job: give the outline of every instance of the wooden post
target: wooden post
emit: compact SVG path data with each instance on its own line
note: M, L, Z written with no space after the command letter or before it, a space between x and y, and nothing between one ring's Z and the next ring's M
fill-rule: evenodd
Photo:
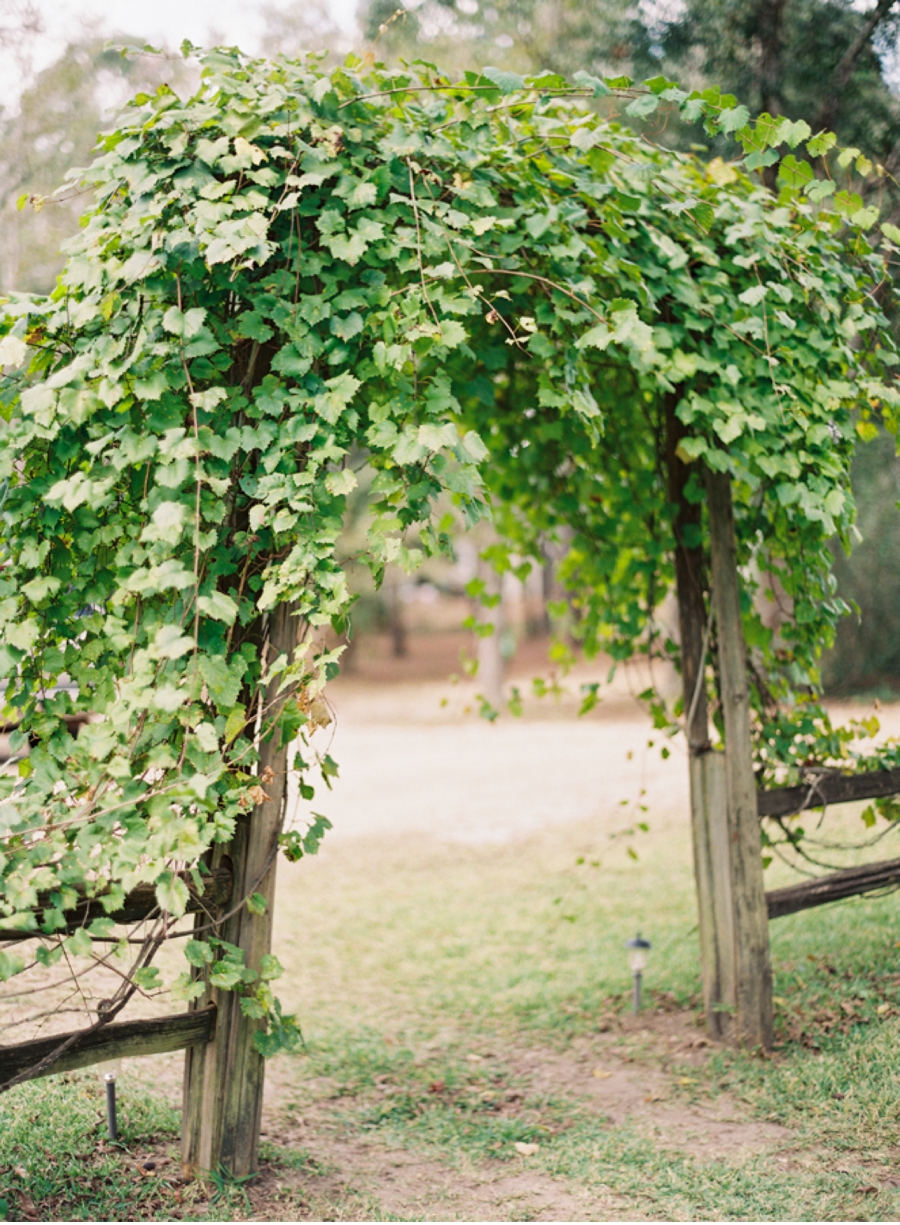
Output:
M772 988L766 899L763 883L760 834L750 732L750 698L740 608L740 592L730 477L707 470L705 475L709 516L713 606L715 614L719 680L725 731L725 774L727 817L727 843L730 853L730 905L733 930L721 933L731 940L734 981L733 1010L730 1039L739 1045L769 1049L772 1043Z
M727 790L724 754L710 749L689 758L692 828L703 988L707 1032L714 1040L731 1041L733 1034L732 1020L736 1004L736 979L732 884L727 814Z
M674 412L679 394L670 392L665 399L668 484L669 500L673 507L674 557L678 605L683 696L689 759L693 857L697 896L702 978L707 1031L714 1040L729 1039L735 998L734 949L724 756L712 750L709 738L707 697L704 676L708 652L707 579L701 542L702 510L700 502L689 502L685 493L691 469L677 455L678 444L686 431Z
M206 1174L222 1166L237 1177L257 1171L265 1063L252 1042L262 1023L243 1015L237 993L211 989L195 1003L199 1009L215 1002L217 1009L215 1037L208 1045L188 1048L185 1061L182 1160L186 1175ZM234 891L229 909L238 907L216 934L244 951L246 965L258 971L262 957L270 951L274 900L277 842L287 798L289 746L276 747L277 735L259 745L259 775L273 778L263 786L269 798L239 822L232 842L218 850L212 867L229 858L234 880ZM269 617L267 637L270 661L285 653L292 660L298 632L298 621L288 605L279 606ZM241 902L252 892L258 892L268 901L264 915L252 914ZM267 696L270 719L277 689L277 680Z

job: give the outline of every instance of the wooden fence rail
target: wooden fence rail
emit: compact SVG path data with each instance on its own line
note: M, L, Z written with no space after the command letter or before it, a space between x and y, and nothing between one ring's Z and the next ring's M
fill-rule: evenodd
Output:
M769 920L810 908L900 884L900 858L866 865L851 867L826 876L811 879L802 883L766 892L766 901Z
M884 798L900 793L900 769L887 770L876 770L848 775L835 772L821 775L814 781L795 786L757 792L757 809L759 817L778 817L794 815L808 809L820 808L827 804L837 804L869 799Z
M828 773L800 785L757 792L757 810L759 817L778 817L795 815L805 810L836 804L887 797L900 793L900 769L868 771L851 775ZM766 892L767 918L772 919L829 903L900 884L900 858L849 868L783 888Z
M154 885L142 884L128 894L121 908L111 913L106 911L98 898L85 898L65 913L66 925L50 934L63 934L73 931L98 917L108 917L116 924L129 924L139 922L158 910ZM232 870L227 866L214 869L204 878L204 890L198 893L190 873L180 874L189 889L188 912L198 912L223 906L230 902L233 886ZM32 939L46 933L37 930L0 929L0 942ZM38 924L42 923L44 910L53 908L49 896L40 894L35 914Z
M164 1053L208 1043L215 1035L216 1007L211 1007L161 1018L117 1022L85 1034L49 1066L37 1073L36 1077L71 1071L112 1059ZM73 1034L63 1033L0 1048L0 1084L24 1071L36 1067Z

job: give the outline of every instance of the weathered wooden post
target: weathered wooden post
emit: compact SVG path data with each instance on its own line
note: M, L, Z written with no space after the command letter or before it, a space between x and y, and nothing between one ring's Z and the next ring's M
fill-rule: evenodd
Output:
M704 676L708 649L709 621L706 609L707 578L701 544L702 504L688 501L685 493L691 469L678 455L678 445L686 431L674 413L679 395L674 391L666 399L669 498L674 510L675 567L679 617L683 694L689 762L693 851L704 998L708 1034L717 1040L727 1037L734 997L731 885L725 814L725 775L723 755L712 750L709 737L707 697Z
M771 997L766 906L762 887L761 856L749 736L749 712L730 491L725 477L725 504L719 487L715 499L707 491L711 529L717 543L712 559L714 588L726 594L726 608L717 599L708 614L705 600L709 586L701 543L702 509L700 502L690 502L685 495L690 471L677 452L686 431L674 412L679 396L671 392L666 399L669 498L674 510L676 591L678 599L684 709L689 758L692 834L705 1012L708 1033L715 1039L769 1045L771 1040ZM734 805L725 755L711 749L704 673L709 647L712 611L716 614L719 644L725 637L734 650L726 656L730 694L743 693L744 709L741 726L735 727L734 710L726 718L726 737L735 752L740 741L744 772L739 775L745 787L748 775L752 790L752 816ZM747 946L747 903L742 900L740 921L736 912L735 873L736 845L755 858L754 865L744 865L740 871L742 898L748 873L758 889L753 896L753 929L756 953L749 960L737 950ZM768 1021L749 1030L758 1036L742 1036L747 1028L739 1013L739 1000L748 994L738 986L748 974L761 982L762 1014ZM724 634L719 626L728 624L732 632ZM732 810L740 814L733 821L729 815ZM759 953L760 921L763 945Z
M731 930L722 934L730 939L734 998L723 1001L733 1008L729 1038L737 1044L768 1049L772 1043L772 989L767 910L762 872L761 845L756 786L753 772L750 724L750 699L740 607L740 592L731 488L728 474L705 471L709 518L712 589L712 602L715 615L719 680L725 730L725 812L730 880L730 899L723 904L731 910ZM714 824L721 825L721 810L711 818Z
M210 989L194 1003L196 1008L217 1004L215 1035L209 1044L188 1048L185 1059L182 1152L183 1166L187 1174L207 1173L222 1166L236 1177L255 1172L257 1167L265 1062L253 1044L262 1023L244 1015L237 992ZM278 746L278 732L260 744L258 774L268 798L239 822L232 842L217 850L213 866L229 859L234 881L234 891L219 936L244 951L246 965L257 972L271 945L278 840L287 798L289 745ZM271 613L265 638L270 662L285 653L291 660L297 643L299 623L290 605L280 605ZM266 722L274 716L276 703L291 700L290 692L277 696L278 677L266 697ZM261 894L267 902L265 914L252 913L242 901L253 892Z

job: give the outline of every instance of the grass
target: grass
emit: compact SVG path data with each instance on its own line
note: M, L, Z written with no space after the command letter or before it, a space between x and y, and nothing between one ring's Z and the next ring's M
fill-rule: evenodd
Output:
M157 1179L143 1176L129 1151L155 1149L163 1139L170 1139L175 1133L179 1119L166 1104L145 1093L130 1101L120 1113L121 1148L107 1143L104 1089L99 1076L80 1073L26 1084L0 1097L0 1211L5 1219L120 1220L151 1217L174 1202L171 1195L162 1197Z
M417 1146L457 1162L516 1161L515 1140L541 1143L528 1166L581 1185L611 1188L652 1216L675 1219L897 1219L900 1197L890 1184L900 1144L900 963L895 898L860 899L780 919L771 928L776 1004L776 1052L767 1060L721 1051L689 1075L694 1085L672 1091L710 1104L727 1092L748 1117L780 1123L793 1133L783 1154L705 1162L630 1126L616 1128L574 1099L531 1097L501 1057L485 1068L468 1062L469 1053L529 1044L559 1052L602 1031L627 1007L629 984L621 943L639 927L654 940L652 961L646 977L652 1006L700 1010L689 850L683 825L664 813L653 819L632 860L624 844L587 826L554 831L523 843L497 847L345 845L308 868L303 888L304 942L293 968L310 1047L303 1066L311 1084L330 1083L347 1131L375 1130L392 1143ZM625 1036L636 1059L656 1062L658 1053L636 1051ZM521 1093L514 1111L502 1102Z
M277 913L284 1002L299 1012L307 1042L305 1054L282 1059L273 1072L283 1087L281 1112L324 1120L342 1136L412 1150L462 1173L476 1169L521 1170L605 1197L625 1214L664 1219L889 1220L900 1217L900 1194L891 1182L900 1146L900 970L895 899L861 899L778 920L771 926L778 1049L767 1059L718 1050L701 1066L681 1066L652 1041L618 1024L628 1002L629 980L622 943L640 927L655 945L646 980L650 1011L699 1010L696 937L686 829L676 812L650 813L650 833L617 839L609 823L562 827L523 842L472 848L417 839L327 842L320 858L284 870ZM166 1180L165 1168L146 1178L137 1169L135 1154L173 1152L179 1115L149 1094L132 1096L125 1110L122 1151L105 1144L102 1089L98 1077L84 1074L26 1085L0 1099L0 1197L20 1218L32 1204L35 1219L230 1219L246 1216L252 1190L224 1182L204 1195ZM726 1093L742 1116L789 1127L789 1137L761 1153L709 1160L639 1118L616 1127L568 1085L541 1090L523 1068L522 1052L549 1060L603 1043L611 1057L666 1077L672 1103L714 1105ZM279 1205L279 1217L383 1216L377 1197L346 1189L345 1201L310 1200L302 1186L322 1175L322 1158L292 1147L267 1146L268 1167L301 1189Z

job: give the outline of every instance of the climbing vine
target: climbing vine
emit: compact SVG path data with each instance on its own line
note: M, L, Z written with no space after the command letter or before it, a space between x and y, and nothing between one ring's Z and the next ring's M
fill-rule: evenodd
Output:
M322 631L346 628L352 602L335 547L361 466L373 471L365 561L378 583L387 564L451 549L452 526L487 514L486 479L510 548L527 556L542 532L574 529L564 571L589 649L678 651L654 633L656 611L671 581L672 524L661 459L674 420L680 459L730 471L736 479L743 564L778 577L792 610L776 634L747 606L748 637L759 663L760 759L774 770L793 764L798 738L782 721L816 685L816 657L840 608L831 588L825 541L852 528L848 468L854 433L879 413L891 425L897 400L884 377L894 360L880 297L895 234L871 241L876 214L827 175L827 154L867 175L879 171L798 123L759 118L715 91L691 95L667 81L524 79L489 68L452 85L428 64L392 72L358 59L327 72L317 59L267 62L217 50L203 56L200 90L185 102L166 88L137 100L83 178L95 195L57 288L46 300L12 295L2 314L4 432L0 436L0 667L15 756L0 778L0 906L4 931L35 937L0 950L0 977L61 963L69 968L126 958L120 991L102 1012L110 1020L133 993L162 986L155 951L174 935L213 855L250 810L275 800L287 816L287 780L259 766L261 744L299 744L290 766L306 803L337 768L310 737L328 719L325 686L339 664ZM248 966L209 922L186 942L188 967L171 985L176 997L194 999L210 986L241 992L264 1054L296 1039L271 990L277 962ZM657 148L609 116L613 104L635 121L666 105L744 143L742 165L709 164ZM107 916L66 935L65 912L87 893L112 914L137 884L153 885L159 914L136 952ZM306 832L282 828L278 838L292 858L313 851L327 824L319 817ZM296 627L296 649L274 648L273 617L287 608ZM776 201L750 173L780 157L783 191ZM820 168L782 151L802 144ZM253 890L240 905L265 906Z

